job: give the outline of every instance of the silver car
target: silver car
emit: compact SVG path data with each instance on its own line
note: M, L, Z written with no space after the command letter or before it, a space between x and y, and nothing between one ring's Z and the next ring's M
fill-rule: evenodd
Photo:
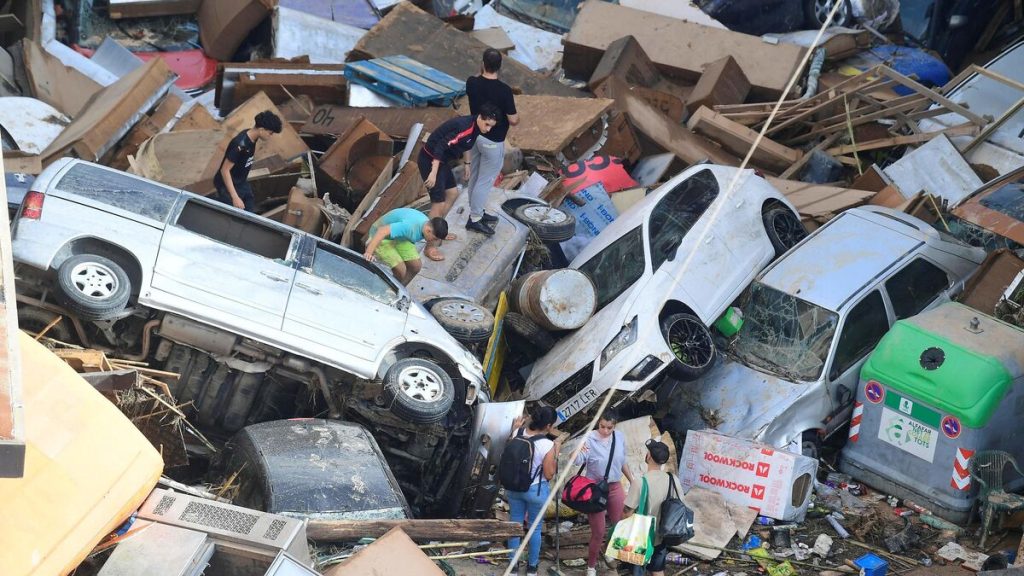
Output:
M242 335L369 380L384 378L391 367L425 349L437 360L403 373L402 390L416 400L432 399L445 376L468 387L467 403L472 403L483 381L480 363L440 327L423 308L414 303L401 285L353 252L287 226L196 195L84 161L63 159L48 167L34 183L12 232L15 262L54 274L57 292L67 309L86 320L104 320L124 316L128 303L169 312Z
M760 274L752 284L743 310L743 323L724 360L700 380L677 386L672 398L673 428L679 430L713 428L724 434L760 441L777 447L798 446L806 455L816 455L821 439L832 434L849 420L861 366L892 323L948 301L958 291L984 258L984 251L964 244L909 215L881 207L869 206L848 210L815 231Z

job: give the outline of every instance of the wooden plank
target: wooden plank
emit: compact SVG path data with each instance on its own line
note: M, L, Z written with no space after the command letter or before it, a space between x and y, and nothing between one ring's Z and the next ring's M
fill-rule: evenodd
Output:
M831 155L844 155L853 153L905 145L918 144L932 140L937 134L956 135L972 135L978 133L979 127L969 123L965 123L942 131L898 136L829 148L826 152Z
M796 207L799 214L805 219L818 225L823 224L839 213L852 207L863 205L874 196L875 192L808 183L769 177L768 182L781 191L792 204Z
M988 139L991 135L1011 117L1017 113L1022 108L1024 108L1024 97L1022 97L1003 113L1000 117L990 124L960 151L965 154L982 142Z
M516 96L516 107L519 112L520 122L509 134L509 142L525 152L535 152L545 154L554 154L559 152L610 109L614 101L601 98L569 98L554 96Z
M196 14L200 6L202 0L109 0L109 7L108 11L110 18L114 19Z
M480 69L480 56L489 46L470 35L445 25L434 16L416 7L410 2L400 2L358 42L348 56L349 61L400 55L405 55L421 63L446 73L456 78L466 78L478 74ZM544 94L566 96L581 96L579 91L563 85L556 80L537 74L513 59L506 59L503 64L501 72L503 81L525 94Z
M842 135L838 133L829 136L821 142L809 150L797 161L783 171L778 177L786 179L797 173L812 157L814 153L822 151L836 141Z
M515 49L515 45L507 33L501 27L492 27L473 31L468 34L478 40L506 55L512 50Z
M697 82L705 65L730 55L734 56L758 96L772 98L780 95L791 77L798 71L805 49L791 44L770 44L755 36L715 28L596 0L588 0L582 7L570 31L564 38L563 68L570 77L589 79L604 52L612 42L626 35L634 35L650 58L666 76L690 82Z
M433 107L419 108L358 108L330 105L320 105L313 110L308 121L301 127L300 132L304 134L320 135L327 134L339 135L345 132L361 118L365 118L394 139L407 139L413 125L420 122L429 130L435 128L445 121L459 115L456 111L450 108Z
M360 84L385 95L391 95L395 90L384 91L377 88L378 83L393 87L399 91L409 94L413 100L421 99L425 100L438 95L437 91L403 75L400 70L396 71L394 66L387 67L386 63L379 60L368 60L349 64L346 68L345 74L349 81Z
M720 144L727 150L742 157L748 153L758 136L757 132L730 120L706 107L701 107L688 120L687 127L694 132L707 136ZM752 163L782 171L801 158L801 153L764 137L760 141L751 158Z
M849 123L844 120L836 122L827 126L815 129L808 133L788 140L790 145L811 140L818 136L840 130L845 130L849 126L857 126L875 121L879 119L888 117L896 113L911 110L923 105L921 101L909 101L901 105L893 107L865 115L852 118Z
M735 104L743 103L750 91L751 85L744 72L734 58L730 55L708 64L705 68L688 99L687 109L691 114L702 106L710 108L718 105Z
M338 542L356 540L364 538L378 538L393 528L399 527L412 539L418 541L501 541L524 533L521 523L487 519L417 519L395 520L327 520L313 519L307 525L306 532L309 539L320 542Z
M949 111L954 112L966 118L979 126L984 126L987 122L985 119L975 114L959 104L909 78L890 68L884 66L879 68L879 72L884 75L897 81L904 86L912 89L933 101L946 107Z

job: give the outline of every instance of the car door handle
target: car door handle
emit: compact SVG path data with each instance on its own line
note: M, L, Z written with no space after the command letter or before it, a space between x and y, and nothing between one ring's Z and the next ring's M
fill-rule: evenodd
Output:
M287 282L287 278L277 275L271 272L261 271L261 274L273 281L278 282Z
M321 295L322 291L304 283L296 283L296 286L309 292L315 295Z

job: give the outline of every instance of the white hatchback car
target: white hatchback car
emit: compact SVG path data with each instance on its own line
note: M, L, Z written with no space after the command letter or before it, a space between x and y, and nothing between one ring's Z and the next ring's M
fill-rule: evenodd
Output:
M612 387L628 393L642 389L668 366L679 379L694 380L711 367L717 352L709 329L763 267L807 235L795 210L782 194L751 170L741 172L733 194L724 195L738 168L702 164L688 169L665 183L604 229L569 265L589 275L597 290L597 311L587 324L564 338L534 365L524 389L524 398L556 406L563 422L590 406L604 392Z

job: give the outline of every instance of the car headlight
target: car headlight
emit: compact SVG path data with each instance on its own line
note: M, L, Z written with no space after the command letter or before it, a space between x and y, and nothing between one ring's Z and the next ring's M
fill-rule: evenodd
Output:
M600 359L600 367L601 369L617 355L623 350L636 342L637 334L637 316L634 316L606 346L602 352Z

